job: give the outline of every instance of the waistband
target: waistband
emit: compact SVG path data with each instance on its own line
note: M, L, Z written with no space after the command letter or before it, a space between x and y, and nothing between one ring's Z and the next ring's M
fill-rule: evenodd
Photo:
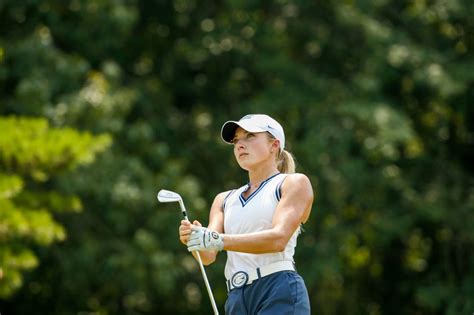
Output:
M231 278L226 280L227 290L228 292L234 289L242 287L246 285L250 285L254 281L274 273L281 271L296 271L295 267L294 262L290 261L280 261L251 270L247 272L243 271L239 271L233 274Z

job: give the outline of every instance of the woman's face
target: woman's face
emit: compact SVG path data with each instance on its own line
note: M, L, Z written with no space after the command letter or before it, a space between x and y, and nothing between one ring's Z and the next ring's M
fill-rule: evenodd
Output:
M234 155L238 163L243 169L247 170L262 163L270 160L275 161L275 147L278 149L274 139L270 139L266 132L253 133L245 131L245 130L239 127L236 131L233 139L234 149Z

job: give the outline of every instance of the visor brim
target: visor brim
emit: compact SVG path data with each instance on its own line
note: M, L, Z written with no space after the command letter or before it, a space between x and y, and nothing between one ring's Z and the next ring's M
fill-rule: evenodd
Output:
M255 126L252 124L247 124L244 122L232 121L228 121L222 126L221 133L221 138L222 138L224 142L231 144L233 139L235 135L235 131L236 131L238 127L240 127L248 132L264 132L268 131L260 127Z

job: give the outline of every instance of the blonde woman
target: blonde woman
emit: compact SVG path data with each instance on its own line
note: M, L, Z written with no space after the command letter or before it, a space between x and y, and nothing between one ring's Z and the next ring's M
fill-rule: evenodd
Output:
M293 257L301 224L306 222L310 214L313 200L313 192L311 184L307 176L295 172L295 165L292 155L285 150L285 135L282 126L271 117L261 114L245 115L238 121L226 121L221 130L221 136L226 143L233 144L234 155L239 166L248 172L249 183L239 188L220 193L216 196L210 210L209 226L205 228L198 222L181 221L179 232L181 242L186 245L191 252L200 251L203 264L208 265L214 262L219 251L227 251L225 274L228 293L225 309L227 315L254 314L310 314L310 305L307 290L303 280L296 271Z

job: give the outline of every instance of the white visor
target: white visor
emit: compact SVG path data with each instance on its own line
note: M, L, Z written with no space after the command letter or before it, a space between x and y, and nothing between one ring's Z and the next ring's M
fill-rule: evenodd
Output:
M240 127L248 132L268 132L274 137L280 141L280 151L284 150L285 144L285 137L283 129L281 125L275 120L268 115L260 114L251 114L243 117L238 121L228 121L223 124L221 131L221 136L223 140L227 143L231 144L235 134L236 129Z

